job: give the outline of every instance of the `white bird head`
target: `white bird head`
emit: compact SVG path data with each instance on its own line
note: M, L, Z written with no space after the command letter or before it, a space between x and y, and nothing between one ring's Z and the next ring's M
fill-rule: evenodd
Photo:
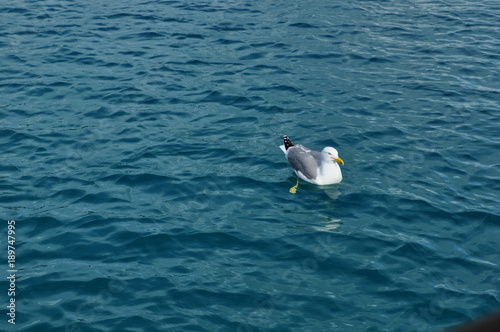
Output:
M331 147L326 147L322 150L321 155L322 153L322 160L324 160L330 162L336 162L340 164L344 165L344 161L338 156L338 152L335 148Z

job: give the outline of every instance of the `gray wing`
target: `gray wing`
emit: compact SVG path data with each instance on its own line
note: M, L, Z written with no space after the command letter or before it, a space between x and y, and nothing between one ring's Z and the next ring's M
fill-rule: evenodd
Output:
M287 158L289 162L296 171L300 171L306 178L311 179L315 179L317 176L317 169L320 163L321 159L321 153L319 152L310 150L300 145L296 145L287 149Z

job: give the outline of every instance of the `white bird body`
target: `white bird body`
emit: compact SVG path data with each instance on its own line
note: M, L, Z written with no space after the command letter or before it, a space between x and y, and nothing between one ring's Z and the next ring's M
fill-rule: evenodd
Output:
M281 150L285 153L287 159L293 168L297 176L305 181L315 184L320 185L336 184L342 182L342 173L339 164L344 164L343 160L339 157L336 149L332 147L326 147L320 152L311 150L301 145L296 145L291 142L287 136L283 136L285 144L280 146Z

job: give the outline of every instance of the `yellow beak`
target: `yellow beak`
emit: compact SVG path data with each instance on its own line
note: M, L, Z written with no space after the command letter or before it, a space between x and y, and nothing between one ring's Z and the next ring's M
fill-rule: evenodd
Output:
M332 160L334 160L338 163L342 165L344 165L344 161L340 158L335 158Z

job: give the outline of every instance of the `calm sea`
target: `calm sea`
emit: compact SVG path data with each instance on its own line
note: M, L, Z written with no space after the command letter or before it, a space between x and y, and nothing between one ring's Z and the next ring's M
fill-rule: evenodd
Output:
M0 300L0 331L117 331L230 331L241 332L274 331L313 332L442 331L500 309L500 206L498 198L500 190L500 4L496 1L440 1L418 0L401 1L253 0L112 1L1 0L0 11ZM345 162L342 184L322 187L301 182L296 195L288 193L297 179L278 146L283 142L274 134L287 135L296 143L318 150L334 145Z

